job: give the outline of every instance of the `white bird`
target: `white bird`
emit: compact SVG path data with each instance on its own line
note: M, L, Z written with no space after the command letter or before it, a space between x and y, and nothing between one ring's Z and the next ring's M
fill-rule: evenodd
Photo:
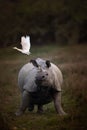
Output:
M24 37L23 35L21 38L21 41L22 49L16 48L18 47L13 47L13 49L15 49L21 52L21 53L29 55L30 53L30 48L31 46L30 41L30 37L28 36Z

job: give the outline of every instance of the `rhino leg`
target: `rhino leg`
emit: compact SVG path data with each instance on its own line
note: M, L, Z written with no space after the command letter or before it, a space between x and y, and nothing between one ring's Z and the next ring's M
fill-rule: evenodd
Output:
M38 105L38 108L37 113L43 113L43 105Z
M16 113L15 112L16 116L18 116L22 115L28 106L29 104L29 92L25 90L24 90L22 94L22 99L21 104L19 109Z
M61 105L61 92L57 92L53 94L53 99L55 108L57 112L58 113L60 114L58 115L66 115L66 114L63 109Z
M28 111L33 111L34 109L34 104L29 104L28 109Z

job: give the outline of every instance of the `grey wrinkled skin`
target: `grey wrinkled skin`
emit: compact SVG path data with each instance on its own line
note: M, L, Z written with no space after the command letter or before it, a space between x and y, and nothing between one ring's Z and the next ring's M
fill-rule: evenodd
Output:
M37 104L38 108L37 112L42 112L43 110L43 105L48 103L52 101L53 100L56 111L58 113L61 115L67 114L63 111L63 109L61 105L61 85L63 80L61 71L58 68L58 67L48 61L38 58L35 60L30 60L32 61L28 63L23 66L19 72L18 77L18 83L21 93L21 102L20 107L16 113L17 116L22 115L27 108L28 108L29 111L33 111L34 107L35 104L36 106Z

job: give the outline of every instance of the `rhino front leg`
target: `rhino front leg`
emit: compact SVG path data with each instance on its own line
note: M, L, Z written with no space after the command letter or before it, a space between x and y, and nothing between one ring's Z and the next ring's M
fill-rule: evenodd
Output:
M53 94L54 105L57 112L58 113L60 114L58 115L66 115L66 114L63 109L61 105L61 92L57 92Z
M29 92L25 90L24 90L22 94L22 99L21 104L19 109L16 113L15 112L16 116L18 116L22 115L28 106L29 104Z
M38 105L38 108L37 113L43 113L43 105Z

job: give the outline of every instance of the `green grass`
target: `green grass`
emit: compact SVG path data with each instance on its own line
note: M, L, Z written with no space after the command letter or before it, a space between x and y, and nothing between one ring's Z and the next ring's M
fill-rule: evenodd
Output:
M16 130L55 130L86 130L87 128L87 45L83 45L63 46L51 45L49 46L36 46L38 47L33 46L31 49L32 54L29 56L24 55L18 52L15 51L17 50L12 50L12 47L1 49L0 50L0 102L0 129L3 130L9 130L7 129ZM63 74L64 80L62 88L62 103L64 110L69 114L66 116L59 116L55 111L53 103L48 104L44 106L45 112L41 115L36 113L36 109L32 112L30 112L26 111L23 116L18 117L14 116L16 115L14 114L19 106L20 102L20 92L18 88L17 81L17 79L18 73L20 69L25 63L29 62L30 59L37 58L37 57L41 57L42 58L51 60L54 63L60 68Z

